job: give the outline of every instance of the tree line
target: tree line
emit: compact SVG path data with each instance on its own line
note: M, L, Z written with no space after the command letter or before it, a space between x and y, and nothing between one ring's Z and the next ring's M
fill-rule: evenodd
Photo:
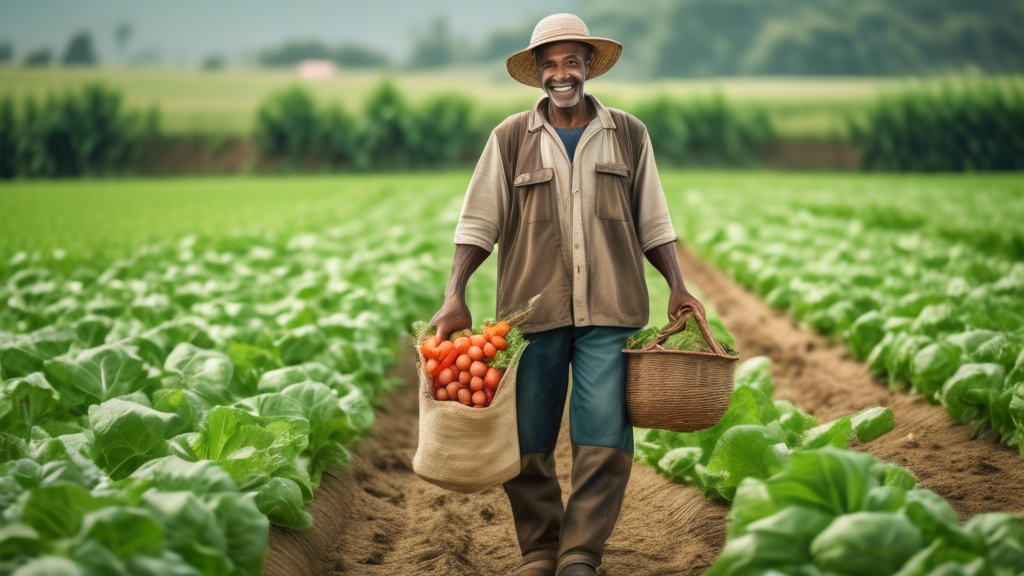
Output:
M359 111L348 111L337 102L318 103L306 89L298 85L270 94L257 110L253 138L262 157L279 159L285 170L320 169L354 171L436 169L473 166L493 128L506 117L529 107L529 102L499 108L483 106L460 93L442 94L413 106L388 79L378 85ZM861 151L863 168L896 171L987 171L1024 169L1024 88L1011 83L985 82L961 86L946 84L882 93L860 119L848 118L852 143ZM9 96L0 100L0 178L101 176L131 173L144 146L161 147L174 139L160 130L158 110L128 110L122 104L122 95L99 84L90 84L79 90L39 98L27 95L19 103ZM673 98L660 94L629 108L646 125L660 166L762 166L768 149L780 140L763 110L753 106L737 107L718 92L709 96Z

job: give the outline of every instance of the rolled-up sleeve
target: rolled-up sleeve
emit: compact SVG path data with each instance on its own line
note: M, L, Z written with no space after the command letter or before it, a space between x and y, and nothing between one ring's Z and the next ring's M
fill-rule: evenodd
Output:
M491 252L497 242L509 208L509 195L496 133L492 131L469 184L456 230L454 240L455 244L467 244L479 246Z
M636 216L637 238L643 252L662 244L676 240L676 236L671 220L664 192L660 180L649 134L645 131L639 154L633 185L634 194L637 202Z

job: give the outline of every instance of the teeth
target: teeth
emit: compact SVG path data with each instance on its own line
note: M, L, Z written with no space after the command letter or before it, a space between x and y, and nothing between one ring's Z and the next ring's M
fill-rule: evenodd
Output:
M563 92L568 91L572 89L572 86L569 86L565 87L552 87L552 90L558 92Z

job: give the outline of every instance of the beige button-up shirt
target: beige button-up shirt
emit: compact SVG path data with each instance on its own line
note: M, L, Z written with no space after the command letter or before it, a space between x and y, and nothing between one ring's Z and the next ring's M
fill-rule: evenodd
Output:
M644 276L643 253L656 246L676 240L647 130L638 119L620 110L606 108L590 92L584 92L598 112L582 133L571 164L560 137L545 117L548 96L541 97L532 109L509 117L492 131L470 182L455 233L454 243L476 245L490 252L499 243L498 282L498 318L536 294L541 294L541 303L521 326L525 333L565 326L606 325L643 328L649 322L648 294Z

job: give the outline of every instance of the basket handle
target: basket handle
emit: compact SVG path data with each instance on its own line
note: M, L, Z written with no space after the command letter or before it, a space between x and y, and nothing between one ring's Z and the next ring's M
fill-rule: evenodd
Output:
M665 326L652 341L640 349L644 352L662 348L661 344L671 336L684 330L688 319L692 314L695 319L699 330L704 340L715 353L720 356L729 356L714 337L704 315L699 312L689 305L684 305L679 308L681 313L676 319Z

